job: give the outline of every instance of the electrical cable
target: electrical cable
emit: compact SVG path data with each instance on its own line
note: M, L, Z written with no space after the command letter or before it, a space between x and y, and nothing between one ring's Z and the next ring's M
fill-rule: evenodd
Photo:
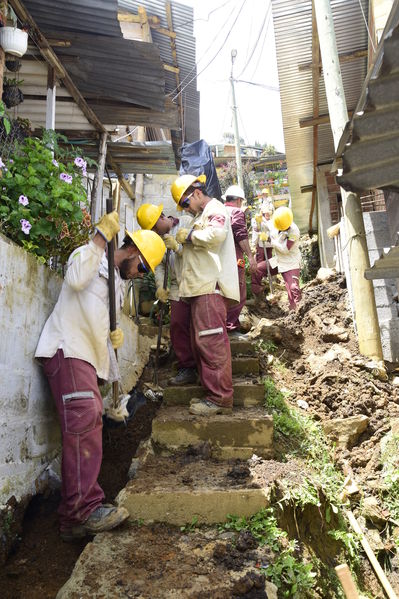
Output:
M238 19L247 0L243 0L242 4L238 13L227 35L218 51L214 56L201 71L194 76L172 99L174 101L194 79L197 79L210 65L216 58L218 56L225 45Z
M238 79L234 79L235 82L238 83L244 83L260 87L273 91L279 92L281 88L268 85L250 81Z
M255 69L252 74L251 78L253 79L256 73L260 63L260 61L263 55L264 46L266 41L269 29L269 27L271 19L271 13L269 13L269 17L266 26L262 44L261 49L259 53L258 60Z
M250 62L256 49L261 36L271 7L271 6L270 2L266 10L265 14L259 33L258 37L253 47L251 54L244 67L238 76L239 77L243 74Z
M206 19L202 18L193 19L189 20L174 28L175 33L177 31L186 25L189 24L193 23L197 21L201 21L208 22L209 20L210 15L219 10L234 0L228 0L221 5L212 10L208 15Z

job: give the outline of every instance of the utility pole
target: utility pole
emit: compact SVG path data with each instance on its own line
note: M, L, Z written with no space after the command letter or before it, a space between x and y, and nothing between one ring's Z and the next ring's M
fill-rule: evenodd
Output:
M350 271L352 285L356 324L360 351L364 355L380 362L383 358L379 326L375 301L373 282L365 279L364 272L370 265L361 205L359 196L341 189L342 202L344 211L344 220L347 234ZM348 118L348 114L340 68L332 13L330 0L314 0L314 5L316 16L326 92L331 126L336 150Z
M243 183L242 166L240 144L240 140L238 126L237 109L235 93L233 74L233 67L235 59L237 55L237 50L233 49L231 52L231 74L230 79L232 95L232 108L234 123L234 130L235 148L236 156L237 178L238 185L243 189Z

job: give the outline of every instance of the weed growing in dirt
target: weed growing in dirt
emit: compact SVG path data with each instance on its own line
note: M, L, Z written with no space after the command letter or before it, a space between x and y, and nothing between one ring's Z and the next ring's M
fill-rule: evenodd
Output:
M381 455L381 462L383 466L383 471L384 489L382 493L382 499L389 509L391 515L395 520L399 520L399 462L398 458L399 452L399 435L392 435L388 438Z
M238 532L242 530L249 530L260 545L266 545L274 552L273 563L261 565L267 579L274 583L280 591L278 596L285 597L300 598L311 597L310 591L314 587L316 574L312 570L312 565L304 563L298 554L298 545L296 541L287 541L287 533L279 528L272 508L265 508L248 518L229 515L226 523L219 526L223 530L233 530Z
M261 339L255 344L256 348L258 351L262 351L268 354L273 354L275 353L277 349L277 345L271 340L265 340Z
M198 516L194 516L192 519L191 523L181 526L180 529L181 532L193 532L196 527L197 527L198 521Z

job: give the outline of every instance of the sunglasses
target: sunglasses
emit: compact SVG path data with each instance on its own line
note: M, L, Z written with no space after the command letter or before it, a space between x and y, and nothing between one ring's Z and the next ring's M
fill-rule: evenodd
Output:
M137 268L139 273L148 273L149 271L149 270L143 261L140 255L139 257L139 261L138 268Z
M180 202L180 206L181 208L185 208L189 207L190 198L192 197L195 192L194 190L191 194L182 200Z

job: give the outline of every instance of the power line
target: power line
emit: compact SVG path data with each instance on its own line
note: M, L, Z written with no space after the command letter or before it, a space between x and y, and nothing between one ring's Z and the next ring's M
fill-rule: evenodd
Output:
M244 83L260 87L267 89L270 91L274 91L279 92L281 88L272 86L265 84L263 84L255 82L244 80L238 79L234 81L241 83Z
M270 10L271 5L270 3L268 7L266 10L265 14L259 33L258 37L253 47L251 54L244 67L238 76L239 77L243 74L251 60L256 49L258 43L262 34L266 21L268 15Z
M242 4L238 13L227 35L218 51L214 56L201 71L194 76L172 99L173 102L193 80L197 78L205 71L216 58L218 56L225 45L238 19L247 0L243 0Z
M253 79L257 71L261 58L262 58L264 46L267 38L270 23L271 19L271 14L270 12L268 20L266 25L265 32L262 44L257 63L255 69L252 74Z
M191 19L174 28L174 31L177 31L186 25L189 24L193 23L197 21L201 21L208 22L209 20L210 15L219 10L225 6L233 1L234 0L228 0L221 5L217 7L208 13L207 19L203 18Z

